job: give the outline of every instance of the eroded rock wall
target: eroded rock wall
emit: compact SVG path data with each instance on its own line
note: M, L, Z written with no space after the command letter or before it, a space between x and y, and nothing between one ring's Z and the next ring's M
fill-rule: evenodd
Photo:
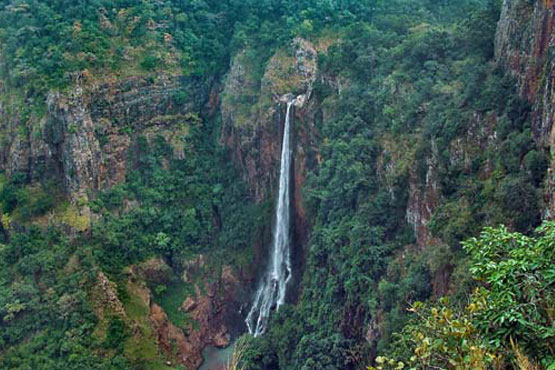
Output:
M555 97L555 5L552 0L537 0L533 1L517 0L504 0L496 36L496 57L499 63L507 69L517 80L520 94L528 100L532 106L532 127L536 141L543 147L546 152L550 152L552 158L548 176L548 184L546 192L546 217L553 217L555 210L555 160L555 129L554 125Z
M76 76L74 84L67 92L49 92L46 103L47 109L43 117L25 122L16 114L4 116L2 124L4 135L1 151L1 166L9 176L16 172L24 173L31 181L50 176L56 177L63 183L66 193L72 198L84 197L99 190L124 181L129 164L128 153L138 135L145 135L148 139L157 134L164 136L174 147L174 156L183 156L181 138L187 133L187 122L195 118L195 114L201 111L210 96L211 82L161 74L110 81L95 84L87 82L84 76Z

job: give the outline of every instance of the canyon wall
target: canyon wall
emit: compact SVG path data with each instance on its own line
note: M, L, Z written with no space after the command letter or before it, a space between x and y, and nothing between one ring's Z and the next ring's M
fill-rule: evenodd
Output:
M49 92L46 101L46 112L41 116L23 117L21 110L2 115L0 121L3 137L0 153L0 167L10 176L17 172L22 173L31 181L53 177L62 182L66 194L73 199L84 197L99 190L124 181L128 165L134 165L129 159L129 150L134 148L135 139L140 135L145 135L148 139L157 134L164 136L174 147L174 156L183 156L182 139L187 132L187 122L195 119L210 96L211 82L177 76L159 74L118 80L89 83L84 75L75 76L73 86L64 92Z
M551 154L551 162L547 180L548 184L545 197L546 203L545 217L553 217L555 210L555 137L554 117L555 105L555 5L552 0L538 0L534 1L514 0L504 0L496 36L495 51L496 59L505 69L517 79L520 94L528 100L532 107L532 127L535 139L546 152Z

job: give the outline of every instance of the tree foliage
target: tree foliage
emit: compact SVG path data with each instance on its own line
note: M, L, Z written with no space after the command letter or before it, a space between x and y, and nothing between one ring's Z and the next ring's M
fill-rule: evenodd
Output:
M401 369L405 367L413 369L445 368L450 366L456 369L489 369L500 368L504 364L514 364L515 368L530 368L522 365L536 363L546 367L554 364L555 352L555 338L553 310L555 276L554 271L555 221L545 223L536 230L536 236L531 237L515 232L510 232L506 227L486 228L478 238L471 238L463 243L466 251L470 254L471 264L470 271L479 284L471 296L469 302L464 309L452 305L443 297L438 304L434 305L417 302L409 309L414 316L396 337L387 356L376 357L377 366L371 369Z

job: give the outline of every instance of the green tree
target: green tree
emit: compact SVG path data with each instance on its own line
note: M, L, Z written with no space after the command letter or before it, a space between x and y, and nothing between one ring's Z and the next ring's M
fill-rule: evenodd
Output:
M480 285L471 296L470 303L463 309L449 303L448 299L442 298L436 306L417 302L409 309L414 316L401 332L395 334L396 339L385 356L377 356L375 369L401 369L408 365L413 369L447 368L464 369L489 369L513 362L516 368L524 363L537 363L546 367L552 365L555 358L555 293L555 221L545 223L536 230L536 235L532 237L516 232L510 232L505 226L484 229L479 238L472 238L462 243L471 260L470 272Z
M475 293L474 299L484 299L487 303L479 316L478 326L496 347L507 346L508 339L513 338L528 354L539 356L555 356L555 222L546 222L536 230L538 236L532 238L516 232L509 232L506 227L486 228L479 238L473 238L463 243L465 249L470 255L472 263L471 274L484 285Z

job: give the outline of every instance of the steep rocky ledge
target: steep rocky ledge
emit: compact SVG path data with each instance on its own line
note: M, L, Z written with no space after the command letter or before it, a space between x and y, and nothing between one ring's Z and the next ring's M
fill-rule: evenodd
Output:
M78 212L88 221L80 231L87 230L91 218L86 200L98 191L125 181L127 171L136 165L134 151L141 150L138 139L141 135L150 141L161 134L172 147L174 157L182 158L184 154L183 138L205 107L216 111L218 102L213 100L212 81L163 74L159 74L92 83L83 75L76 76L71 88L62 92L50 91L45 102L46 109L41 115L28 117L13 107L0 107L0 129L3 135L0 150L0 168L10 177L17 172L25 174L31 184L53 178L63 185L63 192L73 203L80 204ZM151 260L128 269L126 279L119 288L103 272L98 272L96 285L89 291L89 298L99 320L95 333L102 341L111 319L117 317L123 320L133 332L124 346L130 359L139 363L154 360L145 358L147 352L159 361L182 365L194 370L202 363L202 351L207 345L224 346L229 342L227 322L238 310L236 300L241 284L228 267L218 272L202 270L203 261L200 257L190 263L187 273L203 277L199 281L180 281L181 285L193 285L195 292L182 302L180 310L191 320L187 327L178 326L164 309L153 297L148 285L168 283L171 270L162 260ZM127 302L119 293L123 288L132 302Z
M64 189L71 198L82 198L98 190L122 182L125 178L128 161L127 155L137 136L144 135L149 138L155 133L162 135L174 143L174 156L184 155L177 138L186 134L186 122L195 118L192 112L199 112L209 97L211 82L164 74L141 77L134 77L95 84L87 83L85 76L77 76L73 87L66 92L52 92L48 94L46 114L37 121L30 120L26 123L28 135L17 133L21 117L4 117L1 121L3 132L8 133L1 148L0 167L10 175L16 172L24 172L31 181L52 175L63 180Z
M536 141L542 146L544 150L551 153L551 164L548 176L548 185L546 193L546 217L553 217L555 210L555 158L555 128L554 123L555 97L555 3L551 0L527 1L523 0L504 0L496 37L496 58L511 74L517 78L520 93L532 104L532 127Z

